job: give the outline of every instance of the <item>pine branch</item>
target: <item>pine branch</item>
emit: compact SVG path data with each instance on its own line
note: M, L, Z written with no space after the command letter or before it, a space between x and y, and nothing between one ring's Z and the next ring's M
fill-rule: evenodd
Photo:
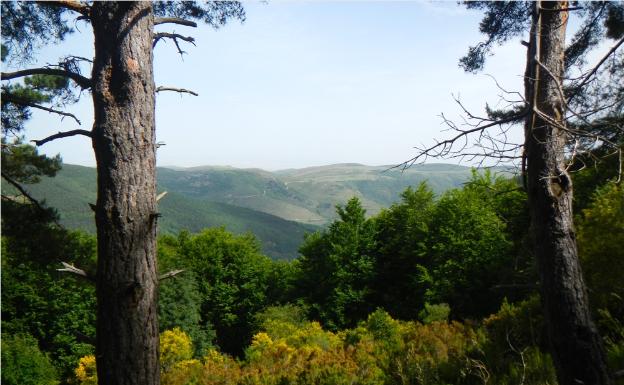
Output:
M83 135L88 137L92 137L91 131L84 130L80 129L64 132L59 132L40 140L32 140L36 146L40 146L46 143L56 139L74 136L79 135Z
M33 75L52 75L66 77L71 79L83 89L91 88L92 84L91 79L85 77L77 73L61 69L47 68L33 68L31 69L22 70L14 72L1 72L1 80L8 80L21 77Z
M178 24L187 26L192 27L197 27L197 25L195 22L179 18L171 17L164 17L160 18L156 18L154 21L154 25L158 25L167 23Z

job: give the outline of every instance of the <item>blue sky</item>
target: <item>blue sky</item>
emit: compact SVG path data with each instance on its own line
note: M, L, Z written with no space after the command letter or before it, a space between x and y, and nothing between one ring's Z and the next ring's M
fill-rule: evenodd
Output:
M477 31L481 13L466 10L454 2L373 2L340 1L289 2L272 1L268 3L246 2L247 20L244 24L234 22L216 31L206 26L195 28L170 25L157 26L159 30L195 36L197 46L183 45L188 54L181 59L171 41L159 43L155 50L155 84L192 89L199 93L198 97L161 92L157 97L157 140L167 144L158 150L158 165L165 166L231 165L237 167L257 167L271 170L348 162L376 165L399 164L414 155L414 146L431 143L444 135L440 113L459 121L461 112L451 96L456 94L473 111L480 114L486 102L502 107L497 86L484 74L492 74L505 88L521 90L525 52L518 39L496 50L481 75L465 74L457 65L469 46L482 38ZM66 163L95 165L90 140L77 137L47 143L40 150L49 154L60 153ZM84 23L77 23L80 30L63 45L42 49L39 64L51 63L69 53L92 58L91 32ZM27 139L41 138L59 131L79 128L74 122L38 110L27 127ZM83 122L83 128L90 129L92 118L90 94L85 93L80 103L70 108Z

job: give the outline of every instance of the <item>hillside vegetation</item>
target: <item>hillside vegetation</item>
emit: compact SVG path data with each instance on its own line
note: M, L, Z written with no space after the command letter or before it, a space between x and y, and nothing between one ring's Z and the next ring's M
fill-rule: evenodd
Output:
M458 187L470 178L470 168L446 164L418 165L403 171L386 166L367 166L359 164L336 164L332 165L270 172L257 169L239 169L228 167L203 167L176 169L160 168L158 175L159 186L164 189L178 192L186 196L222 202L266 212L293 221L314 224L326 224L336 218L335 207L353 197L358 197L370 215L375 215L383 208L398 200L401 192L409 186L415 186L424 181L438 194L451 188Z
M261 385L343 384L406 385L557 384L537 288L538 272L527 242L528 214L526 193L519 188L516 180L475 172L464 186L436 195L426 183L405 189L397 201L371 217L356 196L336 207L336 218L329 225L304 237L297 260L277 261L264 254L257 239L251 234L234 234L220 227L160 235L158 243L159 274L180 269L184 272L162 281L158 290L162 385L204 384ZM2 209L3 240L2 245L2 383L93 384L97 382L93 341L95 333L95 290L90 281L57 272L62 260L95 275L96 267L95 236L56 227L36 206L5 199ZM592 194L576 202L581 209L576 219L579 248L592 305L612 373L621 370L624 359L623 255L624 203L621 184L589 177L576 179L578 188L589 190L584 180L595 186ZM179 192L167 197L173 211L199 217L202 213ZM263 224L276 217L254 211ZM219 203L242 215L251 210ZM596 172L590 168L579 176Z
M257 236L265 253L276 259L291 259L296 257L305 233L313 231L335 219L335 206L355 196L359 198L370 216L400 199L400 193L409 186L415 186L424 180L437 194L459 186L470 178L470 169L466 167L440 164L416 166L405 171L389 170L389 166L367 166L356 164L340 164L327 166L269 172L258 169L239 169L228 167L201 167L181 169L158 168L159 191L167 191L168 195L159 202L161 216L159 224L161 233L176 233L182 230L197 232L204 228L224 226L227 230L237 233L251 232ZM89 203L96 203L96 178L94 168L65 164L55 178L43 177L41 183L28 186L34 197L57 209L64 225L71 229L81 229L91 233L95 233L95 225Z

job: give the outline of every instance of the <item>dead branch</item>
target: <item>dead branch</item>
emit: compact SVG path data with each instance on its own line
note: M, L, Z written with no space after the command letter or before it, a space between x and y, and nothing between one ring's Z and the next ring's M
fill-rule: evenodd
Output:
M44 68L35 68L23 70L12 72L2 72L0 76L1 80L8 80L21 77L33 75L52 75L66 77L72 80L77 84L83 89L91 88L92 84L91 79L85 77L77 73L61 69L48 68L42 67Z
M79 119L73 114L51 108L39 105L26 100L15 96L8 93L3 93L3 99L8 102L15 104L23 105L29 107L38 109L63 116L64 117L70 117L76 121L80 125L81 123Z
M423 162L430 157L442 157L460 154L461 150L457 150L453 151L453 147L462 139L465 143L460 147L463 149L468 146L468 137L472 134L479 134L478 141L482 137L485 131L489 128L506 124L513 123L523 118L528 114L528 109L517 114L501 119L493 121L488 119L489 123L484 125L478 124L469 129L460 129L451 121L445 118L443 114L441 115L447 125L454 131L459 133L455 136L447 140L436 142L433 146L417 148L417 155L410 159L402 163L392 167L389 169L400 168L404 170L410 167L420 161Z
M576 89L569 98L568 100L572 100L576 96L579 94L584 85L588 83L593 76L604 63L624 42L624 38L622 38L612 47L592 69L583 79L579 85L574 87Z
M169 192L165 191L161 193L156 196L156 202L160 201L160 200Z
M171 17L163 17L161 18L156 18L154 21L154 25L158 25L167 23L178 24L191 27L197 27L197 25L195 22L179 18Z
M60 269L56 269L57 271L62 272L66 272L74 274L86 279L94 284L95 280L95 279L85 272L85 271L65 262L61 262L64 268Z
M171 91L181 93L187 93L191 94L195 96L199 96L198 93L195 92L187 89L181 88L176 88L170 87L160 86L156 88L155 92L167 91Z
M158 42L163 39L168 38L173 40L177 48L178 52L181 56L186 52L182 50L179 44L178 39L188 42L195 45L195 39L189 36L185 36L175 33L160 32L154 34L153 47L155 47Z
M159 280L162 280L170 278L175 276L185 271L185 270L180 269L178 270L174 270L164 274L159 277Z
M40 140L32 140L36 146L40 146L46 143L56 139L74 136L79 135L83 135L88 137L92 137L91 131L84 130L80 129L64 132L59 132L56 134L52 135Z
M526 376L526 365L525 358L524 356L527 349L526 348L521 350L513 346L510 339L509 335L509 331L508 329L506 333L506 337L509 347L510 345L511 350L520 356L522 367L522 376L519 385L524 385L524 383Z

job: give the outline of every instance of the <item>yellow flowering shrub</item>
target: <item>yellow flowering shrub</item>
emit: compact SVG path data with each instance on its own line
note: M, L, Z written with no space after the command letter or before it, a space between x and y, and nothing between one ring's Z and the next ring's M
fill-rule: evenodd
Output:
M482 328L477 329L470 325L456 322L433 322L426 324L394 320L385 311L377 310L355 328L335 333L325 330L316 322L290 323L286 320L264 322L268 328L254 336L243 360L238 360L210 348L202 359L192 359L192 340L178 328L161 333L161 384L166 385L366 385L406 384L424 385L493 383L503 385L517 384L526 378L526 385L545 385L555 380L550 358L533 345L523 344L523 357L526 367L518 366L516 360L507 360L500 339L502 331L511 329L512 321L524 320L513 306L504 306L501 311L485 320ZM95 385L97 381L94 356L82 357L75 372L79 385ZM514 342L523 341L513 334Z
M161 370L164 372L168 371L172 366L179 362L192 359L193 351L191 338L179 328L175 328L171 330L167 330L160 334L160 360Z
M192 385L199 384L200 378L202 377L203 367L200 361L195 359L193 359L180 361L175 363L166 371L161 371L161 385Z
M95 356L93 355L88 355L81 358L74 372L77 380L80 385L97 385L97 376Z

